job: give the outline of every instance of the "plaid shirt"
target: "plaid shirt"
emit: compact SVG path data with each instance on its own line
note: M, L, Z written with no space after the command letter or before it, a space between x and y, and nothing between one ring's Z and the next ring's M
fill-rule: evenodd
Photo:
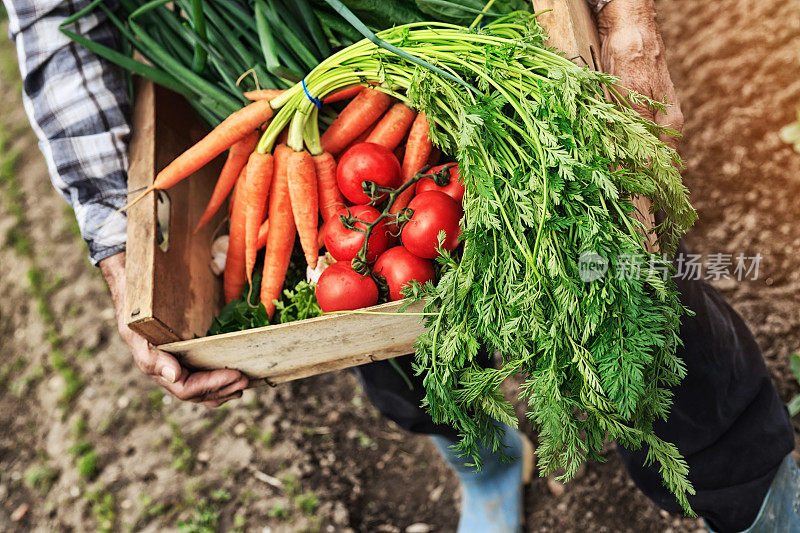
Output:
M23 83L23 103L47 163L52 182L74 211L93 264L125 249L126 233L126 219L123 214L115 215L103 228L98 228L115 210L123 206L127 199L127 143L129 135L129 102L123 71L62 35L58 27L66 18L89 4L90 0L4 0L9 17L9 33L16 46ZM116 34L99 9L69 29L108 46L116 47Z
M117 209L125 205L127 198L127 143L129 135L129 102L123 74L120 69L64 36L57 27L68 17L88 5L91 0L3 0L10 18L10 36L16 45L24 86L23 103L47 163L53 184L73 208L93 264L126 248L126 216L120 212L101 228L97 227ZM108 46L117 47L116 33L101 10L96 10L71 27L73 31ZM611 0L586 0L597 12Z

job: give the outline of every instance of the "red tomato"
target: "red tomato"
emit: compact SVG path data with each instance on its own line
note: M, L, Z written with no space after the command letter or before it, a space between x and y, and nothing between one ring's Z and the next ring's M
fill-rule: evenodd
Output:
M369 276L363 276L353 271L349 262L338 262L326 268L320 277L316 287L316 294L319 305L324 312L353 310L371 306L376 304L378 300L378 290L374 280Z
M457 164L449 167L450 182L444 186L438 186L433 178L423 178L416 183L415 190L416 194L433 190L443 192L458 202L462 203L465 190ZM443 170L446 165L441 165L431 169L428 173L433 174L437 173Z
M363 192L362 185L363 181L370 181L387 188L395 188L400 185L401 177L401 166L394 154L384 146L365 142L354 145L343 154L338 163L337 170L337 183L342 193L347 199L356 204L367 204L372 200Z
M361 249L364 243L365 233L346 228L342 223L340 216L352 216L360 220L354 224L357 229L366 230L368 224L373 222L379 218L380 214L375 208L364 205L359 205L338 210L335 215L331 217L325 225L325 234L324 238L325 246L332 256L339 261L351 261ZM372 231L368 244L366 260L372 262L389 247L389 236L385 222L381 221Z
M404 226L401 233L401 239L404 246L413 253L421 257L431 259L437 257L438 233L445 230L446 236L442 248L451 251L457 247L461 231L459 221L463 213L461 206L453 198L439 191L426 191L413 198L407 207L414 213Z
M400 292L402 288L408 285L411 280L416 280L423 284L428 281L433 281L435 275L433 262L415 255L402 246L397 246L386 251L380 256L374 266L373 271L376 275L381 275L386 279L389 289L390 299L394 301L403 299Z

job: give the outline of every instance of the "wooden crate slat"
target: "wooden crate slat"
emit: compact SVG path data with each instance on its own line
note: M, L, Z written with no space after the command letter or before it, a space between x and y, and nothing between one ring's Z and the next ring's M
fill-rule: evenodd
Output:
M424 330L419 315L358 314L333 315L250 330L167 344L159 347L179 356L183 363L195 368L235 368L254 378L266 378L273 384L389 358L413 352L413 343ZM396 313L402 304L395 302L372 307L364 310L385 313ZM422 304L415 304L407 311L420 312Z

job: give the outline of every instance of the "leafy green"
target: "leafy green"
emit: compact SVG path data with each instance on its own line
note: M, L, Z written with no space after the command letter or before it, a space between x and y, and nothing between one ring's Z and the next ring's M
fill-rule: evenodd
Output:
M468 25L475 19L476 15L482 12L487 4L486 0L414 0L417 6L429 19L463 25ZM488 20L516 11L529 10L530 2L526 0L498 0L492 4L489 10L487 10Z
M284 290L281 299L276 302L276 312L271 321L267 315L265 307L259 300L263 259L259 258L254 269L252 293L247 283L243 289L241 298L233 301L226 305L215 319L206 335L214 335L238 331L321 316L322 312L316 300L315 285L308 283L305 279L305 260L300 246L294 246L284 286L294 288Z

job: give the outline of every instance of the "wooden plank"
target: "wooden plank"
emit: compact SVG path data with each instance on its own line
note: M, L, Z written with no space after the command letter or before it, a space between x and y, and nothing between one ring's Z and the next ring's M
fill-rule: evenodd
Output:
M221 210L196 236L192 232L212 191L222 163L221 157L164 193L169 199L168 206L156 201L156 195L151 195L129 210L126 276L126 315L129 326L156 345L204 335L221 305L222 293L219 280L210 269L210 247L215 231L223 221L225 210ZM194 112L181 96L143 80L138 86L133 125L135 134L131 142L131 163L129 169L129 189L134 191L152 184L156 173L205 134L206 130L195 117ZM159 247L159 235L169 235L166 250ZM159 231L158 218L170 222Z
M539 16L539 20L548 32L550 44L558 49L579 64L584 64L595 70L603 70L600 58L600 48L599 37L594 19L585 0L533 0L534 10L538 12L551 10ZM646 250L657 251L656 235L649 231L655 226L654 215L650 212L651 204L650 200L643 196L635 195L632 200L635 207L634 218L642 222L649 232L644 237Z
M278 383L412 353L415 340L424 330L419 315L404 315L396 312L402 303L392 302L364 310L391 314L347 314L327 316L301 321L163 345L159 347L179 356L183 364L193 368L233 368L243 372L252 378L264 378L271 383ZM415 303L408 312L419 312L423 305Z

